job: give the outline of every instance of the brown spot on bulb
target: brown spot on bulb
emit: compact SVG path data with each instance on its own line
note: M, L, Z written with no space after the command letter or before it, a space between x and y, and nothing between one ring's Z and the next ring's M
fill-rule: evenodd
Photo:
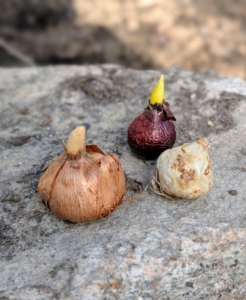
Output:
M208 175L210 170L210 166L208 164L208 166L205 170L204 174L207 175Z
M182 179L186 182L188 182L195 179L195 170L191 169L187 170L186 169L182 169L181 172L182 173L180 177Z

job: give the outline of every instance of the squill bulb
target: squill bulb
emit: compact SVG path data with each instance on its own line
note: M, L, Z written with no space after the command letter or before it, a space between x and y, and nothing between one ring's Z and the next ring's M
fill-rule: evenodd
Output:
M169 107L169 104L165 100L164 79L162 75L152 91L150 98L148 107L145 108L142 114L138 116L129 124L128 129L128 143L133 153L140 157L147 159L156 159L164 150L172 148L175 142L176 136L175 128L173 121L176 120Z
M125 179L123 170L119 158L114 154L105 155L101 149L96 145L86 145L84 141L85 135L85 126L79 126L72 131L65 146L65 152L58 157L49 167L41 177L38 185L38 189L41 200L46 207L55 215L62 219L74 222L84 222L101 218L111 213L117 206L123 197L125 188Z
M206 137L193 142L184 144L181 146L170 149L162 153L157 160L157 167L160 186L160 190L165 194L174 198L193 199L202 197L207 193L212 185L213 179L213 173L209 156L208 151L210 144Z

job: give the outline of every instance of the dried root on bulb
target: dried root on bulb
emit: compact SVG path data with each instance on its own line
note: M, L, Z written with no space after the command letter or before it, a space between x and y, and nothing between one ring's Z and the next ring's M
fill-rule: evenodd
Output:
M150 188L154 193L162 196L168 199L173 200L177 199L178 198L172 197L161 190L159 178L158 174L158 170L156 169L152 172L151 177L150 184Z

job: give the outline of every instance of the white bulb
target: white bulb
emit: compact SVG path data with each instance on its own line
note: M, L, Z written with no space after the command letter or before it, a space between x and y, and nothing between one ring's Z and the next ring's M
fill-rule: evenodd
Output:
M210 144L206 138L203 138L191 143L186 143L181 146L166 150L159 157L157 161L157 168L159 176L160 187L163 192L175 198L192 199L199 198L205 195L209 190L212 185L213 179L213 173L209 156L208 151Z

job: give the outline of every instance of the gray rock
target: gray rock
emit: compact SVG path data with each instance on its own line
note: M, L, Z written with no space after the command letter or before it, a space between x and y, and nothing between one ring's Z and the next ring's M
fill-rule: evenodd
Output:
M72 128L82 124L87 125L87 143L97 143L105 152L114 151L120 156L127 179L127 192L125 199L134 196L148 185L151 173L155 166L155 161L144 161L133 156L127 144L126 131L128 123L146 106L152 88L161 73L154 71L137 71L110 65L98 66L55 67L0 70L0 133L0 240L0 299L7 299L174 299L245 299L246 295L246 143L246 123L245 119L246 103L246 82L237 78L220 78L211 73L197 74L180 71L176 67L165 73L167 94L166 99L176 117L177 145L204 137L212 140L210 155L214 171L214 185L204 198L192 201L182 200L170 201L147 189L134 201L125 202L107 218L82 224L74 224L60 220L54 216L38 201L37 186L39 178L48 165L63 149L63 144ZM227 191L238 191L233 194Z

